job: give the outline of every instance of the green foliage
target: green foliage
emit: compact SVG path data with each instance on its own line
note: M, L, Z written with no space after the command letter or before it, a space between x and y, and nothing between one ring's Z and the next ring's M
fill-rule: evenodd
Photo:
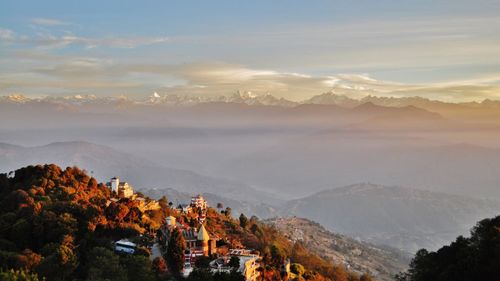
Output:
M140 255L126 255L120 258L121 263L127 271L128 280L153 281L155 280L155 276L152 269L152 264L148 257Z
M211 269L206 268L197 268L192 271L186 280L187 281L211 281L215 279L213 279L213 275L210 270Z
M119 256L115 254L110 250L101 247L97 247L90 250L89 256L92 257L88 262L87 267L87 280L104 280L127 281L127 272L125 268L120 264Z
M171 272L176 276L180 276L181 270L183 269L184 261L185 242L183 237L180 231L176 227L172 232L169 240L165 259L166 258L168 266Z
M68 238L60 244L54 247L54 251L49 255L44 258L38 268L40 274L48 279L53 280L64 280L74 272L78 265L78 259L76 254L74 251L74 246L71 238Z
M400 281L434 281L432 280L446 281L450 280L457 281L476 280L489 281L498 280L500 273L500 216L480 221L472 230L470 238L459 237L452 243L448 246L444 246L435 252L429 252L424 249L417 252L411 263L408 272L397 274L396 279Z

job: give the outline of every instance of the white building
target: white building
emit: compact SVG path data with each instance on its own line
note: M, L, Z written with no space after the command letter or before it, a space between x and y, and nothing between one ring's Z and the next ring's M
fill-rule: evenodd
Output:
M110 182L107 183L107 185L111 190L111 191L116 193L120 198L129 198L133 196L134 194L133 187L126 182L120 182L120 181L119 177L113 177Z
M201 195L197 195L197 196L191 198L191 205L192 207L196 207L202 209L202 210L206 210L208 206L207 201Z
M238 257L240 262L239 268L237 270L244 276L246 281L258 281L260 274L259 270L260 265L259 260L260 257L257 255L250 254L250 251L246 250L230 250L229 256L221 257L217 259L210 262L211 272L223 272L227 273L232 272L233 268L227 265L231 257Z

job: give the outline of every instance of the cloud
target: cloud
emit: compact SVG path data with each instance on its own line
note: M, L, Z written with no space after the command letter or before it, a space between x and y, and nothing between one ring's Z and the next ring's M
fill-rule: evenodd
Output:
M71 45L80 46L90 49L99 47L118 48L137 48L135 47L164 43L170 40L170 38L163 36L148 36L114 37L103 38L95 37L85 37L76 35L66 30L63 34L55 34L44 28L38 29L36 33L32 35L28 35L16 34L13 30L2 28L0 28L0 40L18 43L30 48L36 47L34 48L52 49L63 48Z
M56 26L65 25L69 25L70 23L55 19L45 18L34 18L30 21L34 24L44 26Z
M107 58L46 55L39 52L31 53L22 52L15 54L19 59L35 62L35 66L27 72L29 79L21 75L17 79L14 73L4 76L0 81L4 90L25 89L35 92L38 88L47 88L54 87L54 91L61 89L56 85L60 85L71 95L73 90L105 94L131 93L136 95L149 94L149 91L182 95L217 96L231 94L239 90L252 92L258 95L270 93L276 96L299 101L321 93L330 92L355 98L361 98L367 95L391 97L411 97L416 96L453 102L489 99L500 99L500 85L496 85L500 80L500 73L480 76L464 80L448 81L437 83L404 83L377 79L366 73L342 73L330 75L312 75L301 73L279 71L270 69L248 67L243 65L223 63L191 63L185 64L135 63L116 61Z
M97 38L83 37L72 35L55 36L50 34L39 34L39 36L33 40L38 47L51 48L60 48L72 45L79 45L88 48L106 47L113 48L133 48L166 42L170 39L167 37L135 37L113 38Z
M15 32L9 29L1 28L0 29L0 40L3 41L11 41L15 40L16 36Z

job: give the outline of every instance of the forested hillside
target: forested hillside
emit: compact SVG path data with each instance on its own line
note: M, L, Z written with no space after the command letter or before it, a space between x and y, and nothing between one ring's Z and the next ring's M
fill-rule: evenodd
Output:
M172 258L167 255L151 260L151 246L156 240L156 232L164 221L166 216L176 216L178 220L188 222L191 218L170 207L166 198L159 200L160 209L153 211L142 211L136 200L115 198L108 188L76 167L62 169L55 165L39 165L26 167L7 174L0 174L0 261L2 278L13 280L21 275L36 281L43 278L50 280L169 280L173 278L165 264ZM359 280L359 276L346 270L343 266L335 265L312 253L300 243L293 243L276 229L261 222L256 217L246 218L243 214L238 220L231 217L230 208L221 213L209 207L205 224L208 231L220 237L223 242L235 246L239 245L256 250L261 257L261 270L266 280L281 280L280 271L285 259L291 259L291 278L299 280ZM113 250L113 241L126 238L137 243L139 249L132 255L117 254ZM189 280L204 280L203 272L195 270L196 274L187 278ZM362 276L365 281L369 276Z
M500 274L500 215L494 218L481 220L471 231L471 236L467 238L460 236L453 242L449 245L445 246L434 252L423 249L417 252L414 258L410 264L410 269L406 272L402 273L397 276L397 281L471 281L475 280L490 281L494 281L499 280Z

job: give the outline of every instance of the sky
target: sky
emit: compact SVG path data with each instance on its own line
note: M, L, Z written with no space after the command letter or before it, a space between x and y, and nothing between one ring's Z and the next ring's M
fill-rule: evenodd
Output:
M433 99L457 102L500 98L500 0L439 0L317 1L313 0L235 1L92 1L45 1L1 0L0 5L0 95L22 94L28 96L79 95L147 97L153 93L199 95L228 95L240 90L262 95L269 94L294 100L301 100L330 91L355 97L367 95L390 96L420 96Z

